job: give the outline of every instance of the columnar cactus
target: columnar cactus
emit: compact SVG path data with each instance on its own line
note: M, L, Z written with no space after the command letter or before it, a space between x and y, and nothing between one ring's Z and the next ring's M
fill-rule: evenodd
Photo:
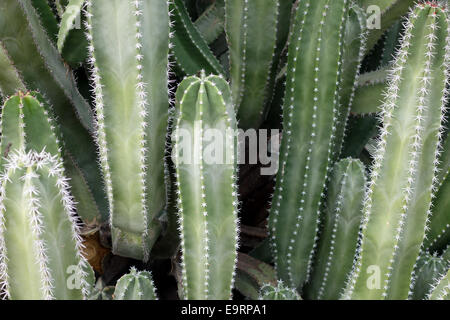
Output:
M279 280L276 287L270 284L266 284L261 287L260 291L259 300L301 300L299 295L296 290L297 289L287 288L283 283L283 281Z
M305 290L309 299L339 299L346 284L347 279L352 269L358 241L359 232L362 220L362 208L366 179L363 165L359 160L345 159L337 163L333 171L333 176L329 186L326 211L323 220L324 227L321 233L316 258L310 283Z
M414 280L414 286L412 290L413 292L411 298L415 300L420 300L425 299L435 283L448 269L450 265L450 261L446 259L435 254L424 253L418 261L417 264L415 273L416 277Z
M166 0L137 0L133 1L109 0L87 1L88 37L91 43L89 49L92 68L97 117L96 130L100 161L103 172L109 204L113 247L113 253L146 261L149 257L149 251L161 230L157 218L165 204L164 171L165 140L169 105L168 100L168 74L169 22L168 5Z
M349 7L348 1L307 0L299 1L290 39L288 58L286 91L283 112L283 135L280 153L280 167L272 203L269 223L276 269L279 277L292 287L300 287L309 277L317 236L319 216L329 172L332 165L331 160L333 152L339 112L339 95L341 80L341 72L343 44Z
M178 194L179 224L183 257L182 266L182 296L187 299L230 299L234 280L238 241L238 210L237 187L236 120L229 87L225 80L217 76L205 76L203 71L200 77L190 77L184 80L178 88L176 96L176 114L174 138L174 160L176 171Z
M157 300L156 290L153 283L152 277L150 272L144 271L137 271L133 266L129 273L121 277L118 281L115 288L114 297L115 300Z
M424 236L431 200L435 185L434 177L440 150L441 123L444 118L444 111L447 98L449 46L449 25L447 11L433 2L417 5L410 13L405 26L405 32L391 70L388 87L382 110L383 127L374 158L369 186L364 203L364 218L362 238L358 260L348 288L346 296L355 299L406 299L410 293L411 278L414 278L413 270L419 255Z
M0 213L0 271L1 287L5 293L5 297L11 299L79 299L86 298L90 292L86 269L88 265L81 253L82 246L75 214L75 207L69 192L69 185L63 174L62 163L58 161L58 157L45 152L30 151L27 153L23 151L14 151L8 155L1 180Z
M270 79L277 38L277 19L279 12L280 0L257 1L241 0L226 0L225 4L226 12L226 28L229 47L231 85L234 103L237 109L237 115L240 127L245 129L252 128L258 128L263 119L266 99L271 96L272 92L266 92Z

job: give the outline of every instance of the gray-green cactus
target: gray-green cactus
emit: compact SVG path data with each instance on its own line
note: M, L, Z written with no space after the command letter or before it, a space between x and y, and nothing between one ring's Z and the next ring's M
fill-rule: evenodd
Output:
M383 127L374 157L369 185L364 204L364 219L362 237L357 263L345 296L354 299L406 299L410 293L411 279L415 277L413 271L421 249L435 183L434 175L436 171L444 111L447 98L449 46L449 25L446 10L434 3L419 4L410 12L401 44L390 71L388 88L382 109Z
M157 300L156 290L154 286L151 273L146 271L137 271L136 268L132 267L129 273L121 277L118 281L115 288L114 295L114 300Z
M86 298L90 291L90 285L87 280L88 274L85 269L89 266L81 253L82 246L77 219L75 215L75 206L70 195L68 182L63 173L62 163L58 161L58 157L44 151L40 152L32 151L26 152L22 150L10 153L5 164L1 181L0 212L0 271L1 286L4 290L6 298L13 299L79 299Z
M149 257L149 252L160 231L160 227L157 219L165 205L164 170L165 140L169 106L168 95L169 14L167 0L149 1L96 0L87 2L88 32L90 59L92 68L96 109L96 134L99 151L99 155L109 202L110 220L114 253L146 261Z
M218 76L205 76L203 71L200 77L189 77L179 85L176 97L176 114L174 138L174 161L176 169L179 215L179 226L181 234L182 262L182 296L187 299L230 299L234 281L238 241L238 226L237 173L236 120L229 87L225 80Z
M415 300L421 300L426 298L438 278L439 278L447 271L450 265L450 261L435 254L424 253L420 258L417 263L415 274L416 274L414 281L411 298Z
M350 4L346 1L332 1L300 1L297 6L295 19L290 36L290 44L288 58L285 100L283 111L283 125L284 129L280 153L280 167L272 203L269 225L278 276L290 286L301 287L309 277L317 238L319 215L324 198L325 187L332 164L332 160L338 139L335 135L345 130L338 130L337 125L346 125L338 120L342 108L347 112L348 106L339 106L341 85L343 80L341 75L345 33Z
M280 279L277 283L277 287L270 284L266 284L261 287L260 291L259 300L301 300L299 295L295 289L289 288L286 287Z
M357 247L359 232L362 221L362 207L366 181L365 177L364 166L359 160L345 159L336 164L328 190L327 205L323 219L323 229L321 233L316 258L310 283L305 290L309 299L339 299L346 284L347 279L352 269Z

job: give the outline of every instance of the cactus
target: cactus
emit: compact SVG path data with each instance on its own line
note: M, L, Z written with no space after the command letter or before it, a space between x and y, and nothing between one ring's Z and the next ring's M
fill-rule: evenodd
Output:
M296 15L290 38L288 59L286 93L283 111L283 135L280 153L280 167L272 203L269 223L277 272L279 277L291 287L301 287L309 277L313 255L317 239L319 213L329 172L332 166L331 159L334 146L339 104L340 74L342 61L343 41L349 6L348 1L330 1L300 1L296 10ZM329 56L329 52L337 53Z
M217 76L206 76L203 71L200 77L189 77L179 85L176 96L176 116L174 138L174 161L176 168L177 185L178 189L179 224L183 257L182 266L182 296L187 299L230 299L234 282L235 268L238 243L238 220L237 216L238 206L236 181L237 177L237 159L235 135L236 123L230 90L225 80ZM222 158L208 159L209 152L213 152ZM219 134L211 138L209 133ZM205 144L208 139L213 141Z
M302 300L295 289L288 288L284 286L283 281L279 280L276 287L270 284L266 284L261 287L260 292L259 300Z
M150 272L142 271L137 271L133 266L129 273L123 276L118 280L114 293L114 300L157 300L156 290L153 283L152 277Z
M67 180L63 174L62 163L57 160L58 158L44 151L40 152L33 151L25 152L16 150L9 154L5 164L1 183L0 212L0 266L2 282L1 286L5 291L5 297L11 299L79 299L86 298L90 291L86 273L87 262L81 254L82 246L77 222Z
M309 299L339 299L352 268L357 246L359 232L362 219L362 207L365 185L364 165L358 160L344 159L336 164L328 191L326 214L324 216L324 226L320 236L320 240L313 272L310 283L305 290Z
M443 275L439 278L437 280L433 286L428 297L429 300L450 300L450 269L448 272Z
M265 101L272 93L266 92L270 79L271 70L275 53L277 32L277 20L279 12L280 0L259 1L239 0L226 0L225 4L226 12L226 29L229 46L231 85L233 101L237 109L237 115L240 127L245 129L252 128L258 128L263 119L264 113Z
M146 261L149 257L149 252L159 233L160 226L156 219L164 208L165 197L164 180L164 149L169 106L168 101L168 75L169 23L168 5L165 0L151 1L112 1L101 0L87 2L88 38L91 43L89 49L92 68L97 117L96 134L101 165L103 172L109 204L110 220L114 253Z
M356 299L406 299L410 293L411 279L415 277L413 272L415 264L420 252L435 184L434 178L440 146L441 123L447 98L446 88L448 75L449 37L447 14L444 9L434 3L419 4L410 12L401 44L390 72L390 77L382 112L383 127L374 158L369 186L364 203L364 223L358 260L345 297Z
M447 260L434 254L425 253L420 258L417 263L416 270L415 272L417 276L414 280L414 286L412 290L413 292L411 298L415 300L420 300L425 299L432 288L434 282L444 274L448 269L450 265L450 261Z
M32 5L32 1L16 0L6 0L0 2L0 45L10 61L12 66L15 70L16 78L21 81L12 86L11 78L0 83L0 90L6 96L14 94L17 90L37 90L42 94L51 106L52 113L58 120L66 150L70 152L86 183L88 188L92 193L98 206L102 212L106 212L105 194L101 188L97 188L98 183L101 179L100 171L96 163L96 155L94 142L90 134L93 130L93 116L90 106L78 91L73 73L64 63L52 41L43 27L38 13Z

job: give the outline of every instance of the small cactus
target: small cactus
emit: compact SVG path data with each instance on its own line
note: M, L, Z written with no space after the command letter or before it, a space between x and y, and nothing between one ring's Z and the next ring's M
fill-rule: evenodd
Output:
M53 156L44 151L40 152L32 151L26 152L22 151L14 151L8 155L1 180L0 213L0 272L1 286L7 299L86 299L90 292L90 285L87 280L88 274L86 270L88 263L81 254L82 246L77 219L74 212L75 206L70 195L68 182L63 173L62 165L57 156Z
M123 276L118 280L114 293L114 300L157 300L156 290L153 283L152 277L150 272L144 271L137 271L136 268L132 267L129 273Z
M280 279L277 283L277 287L270 284L266 284L261 287L260 292L259 300L301 300L299 295L295 289L285 287L285 286Z
M234 281L238 242L237 166L236 141L235 136L236 120L229 87L225 80L217 76L205 76L203 71L200 77L188 77L178 87L176 98L176 114L174 140L174 161L176 169L179 215L179 226L181 233L181 246L183 255L182 268L182 285L183 297L187 299L230 299ZM222 154L223 158L213 162L206 159L207 151L213 145L215 154ZM211 142L207 136L210 130L221 134ZM185 148L190 148L191 153Z
M383 126L371 170L371 177L364 203L364 219L361 244L357 263L348 288L346 296L355 299L406 299L410 294L415 265L420 253L435 185L434 179L440 148L442 129L441 122L444 118L444 111L447 98L449 46L449 25L447 11L434 3L424 3L416 6L409 14L400 48L397 53L390 72L388 87L382 108Z

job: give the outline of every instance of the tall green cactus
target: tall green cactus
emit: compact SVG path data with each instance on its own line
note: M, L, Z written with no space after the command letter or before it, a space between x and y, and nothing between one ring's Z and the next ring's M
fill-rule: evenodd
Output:
M365 179L364 166L359 160L345 159L336 164L333 173L333 177L329 185L326 212L324 216L324 226L320 236L320 240L313 272L310 283L305 290L309 299L339 299L346 284L347 279L352 269L357 247L359 232L362 220L362 207L366 180Z
M235 114L228 85L225 80L218 76L205 76L203 71L200 77L189 77L179 85L176 96L176 116L174 138L174 160L176 171L178 192L179 220L181 235L181 246L183 254L182 269L182 288L184 299L231 299L231 290L234 285L234 280L238 241L237 167L236 140L235 132L236 126ZM217 158L210 158L214 153Z
M271 96L272 92L266 92L269 82L275 52L277 36L277 20L279 12L280 0L257 1L241 0L226 0L225 4L226 12L226 28L229 47L231 84L234 104L236 105L239 127L246 129L251 128L258 128L263 119L266 99Z
M133 266L129 273L121 277L118 281L115 288L114 297L115 300L157 300L156 290L153 283L152 277L150 272L144 271L137 271Z
M323 200L325 187L332 164L331 159L334 148L337 120L339 112L339 98L344 31L350 4L346 1L308 0L298 2L294 24L290 37L285 100L283 111L283 135L280 153L280 166L272 206L269 223L277 273L289 286L300 287L308 279L317 238L319 214Z
M425 232L435 180L434 176L436 169L445 106L447 99L449 45L449 25L447 12L435 3L418 4L411 12L405 26L405 32L391 70L388 87L382 110L383 126L371 171L371 178L364 204L364 221L359 256L346 296L355 299L406 299L410 293L411 280L414 276L413 270L419 255Z
M91 43L89 50L91 57L97 118L96 128L100 159L107 191L112 232L113 252L121 255L144 260L149 259L149 252L160 231L160 226L157 219L165 204L164 171L165 139L169 106L168 99L168 74L169 22L168 5L166 0L151 1L147 0L126 1L114 0L87 1L88 38Z
M4 166L4 172L1 180L0 213L0 273L1 285L8 299L79 299L86 298L90 291L86 269L88 265L81 253L82 245L76 218L74 204L70 195L68 182L63 173L62 163L58 161L58 157L52 155L44 151L40 152L32 151L27 153L22 150L10 153Z

